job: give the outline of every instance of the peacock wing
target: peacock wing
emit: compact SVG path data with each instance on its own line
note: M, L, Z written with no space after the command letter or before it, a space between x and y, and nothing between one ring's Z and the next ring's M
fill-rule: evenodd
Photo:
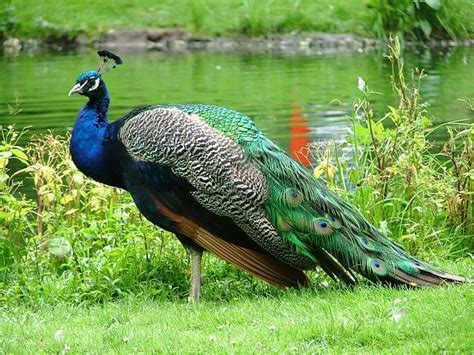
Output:
M298 269L308 269L314 265L314 261L298 252L283 240L267 216L264 205L268 198L268 188L267 179L256 165L246 158L245 152L239 144L208 124L198 113L186 112L178 107L152 107L125 118L119 132L118 137L128 152L135 160L155 163L168 167L178 176L186 180L195 190L191 192L196 201L207 209L220 216L230 217L239 227L265 251L282 262Z

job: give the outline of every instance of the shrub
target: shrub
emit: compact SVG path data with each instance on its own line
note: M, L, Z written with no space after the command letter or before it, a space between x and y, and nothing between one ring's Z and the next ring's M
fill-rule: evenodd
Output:
M436 0L423 1L415 0L371 0L368 6L373 13L371 25L373 33L379 38L386 39L390 34L397 35L403 38L423 40L436 39L446 39L469 38L472 28L469 28L469 14L464 13L471 5L464 1Z
M315 146L313 154L319 157L319 164L315 169L315 174L326 178L331 186L353 203L359 206L362 212L413 253L427 257L435 253L444 256L462 255L471 250L474 233L474 149L473 144L474 124L457 123L448 128L450 138L442 149L433 146L429 139L430 132L444 127L433 127L427 111L428 106L420 97L419 84L425 75L421 69L412 71L410 82L406 82L399 40L390 40L388 59L392 66L392 86L398 99L398 105L388 106L388 112L379 116L371 107L370 100L376 93L370 91L363 79L359 78L359 88L364 96L355 103L354 115L352 119L352 134L336 146Z

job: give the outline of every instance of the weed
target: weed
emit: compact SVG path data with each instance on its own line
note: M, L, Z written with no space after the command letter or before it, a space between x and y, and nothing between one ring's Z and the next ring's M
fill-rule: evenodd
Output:
M390 34L397 35L401 38L416 39L424 41L434 38L438 39L442 38L446 39L469 38L469 30L466 26L463 20L464 16L460 10L471 6L466 3L462 4L458 1L440 0L422 1L416 0L371 0L368 6L373 13L372 22L372 27L376 37L384 39L389 37Z
M140 215L128 193L95 182L83 176L72 163L68 150L70 137L63 137L50 134L33 137L26 149L16 145L19 136L12 127L1 130L4 136L0 151L0 196L2 203L0 209L0 286L0 302L9 303L24 302L33 304L41 300L48 302L63 300L79 304L86 303L101 303L130 294L141 295L155 299L179 299L187 296L189 273L185 252L175 237L151 224ZM205 280L212 280L205 290L212 298L232 299L242 292L252 293L257 288L266 293L274 292L271 287L263 284L244 273L210 255L206 255L203 262ZM33 182L36 199L28 199L18 190L14 178L20 174L29 174ZM14 176L8 176L7 164L9 159L21 159L27 166Z
M0 126L0 211L0 285L8 283L11 276L10 269L16 262L26 255L26 241L21 237L21 233L30 231L30 225L29 221L34 210L34 204L23 196L19 196L15 193L21 184L15 181L15 174L11 174L7 166L11 160L17 160L24 164L28 164L28 158L25 154L24 149L17 144L23 132L16 132L12 126L4 128ZM20 234L15 232L20 230Z
M0 4L0 40L16 32L19 28L19 22L15 14L15 8L9 0L8 0Z
M363 96L355 105L352 134L338 145L326 147L312 153L319 158L319 164L315 169L315 175L325 177L331 186L354 203L373 221L412 252L426 256L434 252L444 255L462 255L473 248L472 242L474 234L474 209L472 205L474 193L473 178L474 152L472 143L473 125L466 124L448 128L450 137L441 152L437 153L429 140L429 135L435 130L427 112L428 105L420 98L419 85L425 75L422 70L415 69L411 74L410 82L406 82L399 40L390 40L388 59L392 67L392 87L398 98L398 105L388 106L388 112L381 117L372 109L370 99L374 95L363 80L359 78L359 87Z

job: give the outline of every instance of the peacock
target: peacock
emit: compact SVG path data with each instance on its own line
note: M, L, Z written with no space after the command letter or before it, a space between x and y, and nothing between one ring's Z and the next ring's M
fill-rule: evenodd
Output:
M79 112L73 128L70 146L71 155L76 167L91 179L129 191L140 212L152 223L175 234L191 256L190 299L198 300L201 293L201 259L203 251L208 251L265 281L278 287L303 287L309 284L305 271L320 267L332 278L350 285L356 284L359 275L376 282L395 285L430 286L445 282L464 282L465 278L442 272L408 254L402 247L389 239L362 216L357 209L340 198L305 168L290 157L261 131L250 118L243 114L227 108L203 104L162 104L139 107L112 123L108 119L110 95L102 75L122 62L121 58L107 50L100 50L100 68L81 73L69 93L84 95L89 99Z

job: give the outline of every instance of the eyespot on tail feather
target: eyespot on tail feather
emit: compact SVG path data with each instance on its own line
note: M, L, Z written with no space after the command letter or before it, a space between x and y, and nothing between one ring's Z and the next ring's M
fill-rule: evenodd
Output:
M296 207L301 204L301 203L303 199L303 194L299 191L293 188L289 188L285 190L285 201L288 205L292 207Z
M389 273L385 264L382 260L375 258L367 258L367 266L370 272L371 270L374 275L381 277L385 276Z
M375 242L368 239L369 238L363 237L357 237L359 242L363 248L369 251L375 252L377 253L381 253L382 251L381 247Z

